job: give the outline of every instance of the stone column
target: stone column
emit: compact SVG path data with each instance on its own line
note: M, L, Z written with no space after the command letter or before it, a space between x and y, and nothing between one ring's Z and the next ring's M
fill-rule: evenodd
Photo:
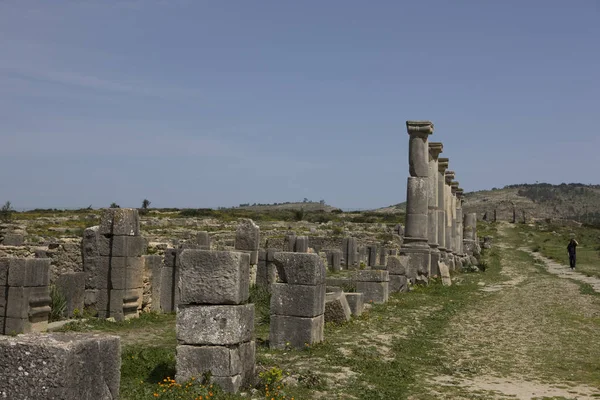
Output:
M462 257L464 256L463 241L463 212L462 207L464 190L462 188L458 188L456 192L457 200L457 220L456 218L457 225L457 242L458 254Z
M438 236L438 178L439 174L438 169L438 158L443 149L442 143L432 142L429 145L429 179L428 202L428 240L431 251L431 259L429 275L432 276L439 276L439 268L440 256Z
M439 158L438 161L438 248L440 252L440 256L441 260L446 261L446 195L445 172L448 169L449 158Z
M475 241L476 237L477 213L468 213L464 215L463 240L463 246L465 253L470 256L474 256Z
M453 181L450 186L451 186L452 221L452 252L455 257L459 255L458 236L457 211L457 205L458 201L457 196L457 191L459 187L459 182Z
M452 233L453 210L452 204L452 200L453 196L451 192L451 183L454 178L455 174L453 171L446 171L445 174L445 219L446 223L445 234L446 256L446 261L450 270L454 270L454 262L453 251L454 245Z
M411 281L415 281L419 277L426 277L430 269L430 248L428 242L428 217L429 153L428 138L433 132L433 124L428 121L406 121L409 137L409 168L410 176L407 183L406 210L406 223L404 240L400 253L407 256L407 264L408 268L407 275Z

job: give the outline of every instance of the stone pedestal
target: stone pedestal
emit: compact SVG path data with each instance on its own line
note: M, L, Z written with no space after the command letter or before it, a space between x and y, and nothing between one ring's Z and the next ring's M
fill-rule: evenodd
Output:
M448 167L449 159L447 158L438 158L438 209L437 213L438 217L438 248L440 252L440 262L446 262L446 224L447 226L446 217L446 195L445 172Z
M309 345L323 341L324 337L325 285L326 270L321 257L316 254L280 252L275 254L274 260L281 283L273 284L270 309L271 315L270 334L269 343L272 348L284 349L289 346L293 348L302 349Z
M356 280L357 292L362 293L364 297L364 302L369 302L382 304L387 302L389 297L389 274L387 270L362 270L358 272Z
M470 256L473 256L475 252L476 239L477 213L468 213L464 215L463 240L463 247L466 254Z
M255 360L254 323L254 304L245 304L249 296L250 266L250 255L244 252L211 251L186 249L180 253L180 271L178 284L181 289L181 299L178 309L176 330L178 343L176 357L176 381L182 383L194 377L200 377L209 372L211 381L221 386L224 391L235 393L243 387L251 387L254 383Z

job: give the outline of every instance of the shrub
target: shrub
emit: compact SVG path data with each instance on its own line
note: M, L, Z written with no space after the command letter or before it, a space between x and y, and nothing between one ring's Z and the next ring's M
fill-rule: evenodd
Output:
M63 318L66 310L67 302L65 297L59 289L53 284L50 288L51 308L50 317L50 321L57 321Z
M10 201L7 201L0 209L0 219L4 222L8 222L12 219L13 209Z
M255 308L256 322L260 325L268 325L270 321L270 301L271 295L266 288L256 285L250 286L250 291L249 302L254 304Z

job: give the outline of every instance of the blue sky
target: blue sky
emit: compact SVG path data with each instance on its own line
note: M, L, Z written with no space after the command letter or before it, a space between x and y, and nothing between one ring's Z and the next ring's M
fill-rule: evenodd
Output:
M444 142L444 153L466 192L534 181L599 183L596 153L600 147L598 120L600 105L600 4L597 0L557 1L300 1L90 1L0 1L0 202L10 200L16 208L45 207L106 207L112 202L136 208L147 197L155 207L211 207L310 199L345 208L375 208L404 201L408 171L408 138L404 122L409 119L429 119L437 127L430 140Z

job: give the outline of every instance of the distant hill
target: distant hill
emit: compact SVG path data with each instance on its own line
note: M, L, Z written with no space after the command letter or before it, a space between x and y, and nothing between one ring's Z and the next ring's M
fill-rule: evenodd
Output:
M596 225L600 225L600 185L588 185L577 183L554 185L546 183L537 183L535 184L522 184L508 185L501 189L496 189L466 193L464 197L464 212L477 212L480 219L486 216L488 220L493 220L495 210L497 220L513 221L513 210L517 221L529 220L571 220ZM405 202L378 210L384 212L405 212Z
M240 204L240 206L235 208L257 211L289 210L299 210L303 209L306 211L321 211L330 212L338 208L325 204L324 202L315 202L307 201L305 202L291 202L268 204Z
M565 220L572 220L584 223L595 224L600 224L600 185L588 185L577 183L555 185L544 183L520 184L506 186L502 189L496 189L474 192L465 194L465 199L463 207L467 212L477 212L480 218L487 214L488 221L492 219L495 211L498 220L512 220L514 211L517 221L536 219Z

